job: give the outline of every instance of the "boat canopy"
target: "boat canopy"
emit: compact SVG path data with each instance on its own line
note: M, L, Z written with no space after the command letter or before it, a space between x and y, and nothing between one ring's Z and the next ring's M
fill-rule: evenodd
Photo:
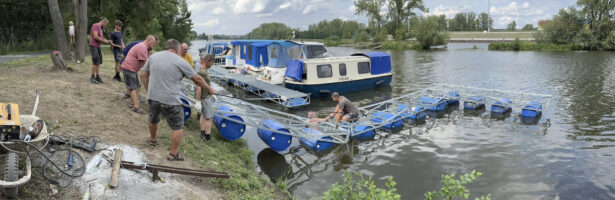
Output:
M291 60L288 64L285 74L286 77L292 78L296 80L297 82L301 82L302 81L303 65L304 64L302 60Z
M387 73L391 72L391 62L390 55L386 53L382 52L370 52L368 53L356 53L351 55L354 56L365 56L370 58L371 74L374 75L380 74Z
M298 46L298 44L286 41L280 40L238 40L230 42L233 45L239 46L240 52L239 58L245 59L247 64L257 67L263 66L267 66L281 68L287 67L288 64L291 59L286 50L289 47Z

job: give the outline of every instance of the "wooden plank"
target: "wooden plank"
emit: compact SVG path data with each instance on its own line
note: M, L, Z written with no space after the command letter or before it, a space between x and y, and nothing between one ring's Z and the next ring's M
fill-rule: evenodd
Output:
M115 154L113 164L111 179L109 185L112 188L116 188L118 184L118 178L120 169L120 165L122 158L122 153L121 149L115 149Z

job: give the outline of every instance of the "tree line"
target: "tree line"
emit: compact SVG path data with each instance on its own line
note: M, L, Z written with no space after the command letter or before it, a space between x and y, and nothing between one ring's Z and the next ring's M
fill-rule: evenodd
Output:
M196 34L192 30L191 13L188 9L186 0L61 0L36 1L4 0L0 2L1 10L0 17L4 20L0 20L0 51L21 51L42 50L58 48L54 36L52 18L49 3L53 2L58 5L64 34L68 35L68 25L70 20L77 24L78 6L83 3L87 8L84 12L87 25L86 29L88 33L92 24L99 22L101 17L108 18L110 22L107 28L103 30L106 39L114 29L114 20L121 20L124 25L122 31L126 42L134 40L141 40L150 34L156 35L163 40L171 38L187 42Z
M613 14L615 10L615 0L578 0L576 5L562 10L550 20L539 23L543 26L543 31L539 31L535 37L540 43L567 45L579 45L589 50L615 50L615 25L614 21L615 17Z

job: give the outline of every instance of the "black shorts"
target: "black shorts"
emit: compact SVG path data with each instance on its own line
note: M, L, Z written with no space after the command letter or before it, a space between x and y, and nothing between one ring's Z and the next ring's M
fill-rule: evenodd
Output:
M169 126L173 130L179 130L183 129L184 124L183 109L182 105L169 105L159 102L152 100L148 100L149 106L149 121L153 124L158 124L160 121L160 115L163 114L166 116L166 120Z
M139 88L140 88L140 83L138 78L138 74L137 72L133 72L126 69L122 69L124 76L126 88L130 90L135 90Z
M342 118L344 117L348 117L346 118L350 121L355 121L357 120L359 115L357 114L359 113L346 113L342 116Z
M92 59L93 66L94 65L101 65L102 63L102 55L100 47L91 46L90 44L90 51Z
M121 55L122 57L122 50L118 48L114 48L112 49L113 53L115 62L121 62L122 60Z

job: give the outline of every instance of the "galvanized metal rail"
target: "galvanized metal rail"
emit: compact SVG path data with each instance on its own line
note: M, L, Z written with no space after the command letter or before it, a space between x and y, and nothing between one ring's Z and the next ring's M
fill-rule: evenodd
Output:
M218 80L232 84L251 93L261 97L265 100L268 100L287 107L297 107L307 105L310 103L310 97L308 94L289 89L282 86L268 83L257 79L250 75L243 75L231 72L221 66L213 66L209 69L210 75L214 80Z

